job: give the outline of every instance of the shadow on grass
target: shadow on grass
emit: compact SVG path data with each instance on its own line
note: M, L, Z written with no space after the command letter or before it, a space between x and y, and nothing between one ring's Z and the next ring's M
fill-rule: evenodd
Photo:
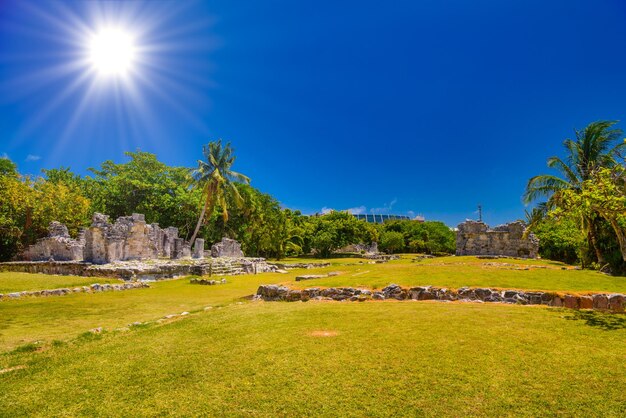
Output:
M626 329L626 314L619 314L597 311L578 311L570 311L568 315L563 317L567 320L584 321L586 325L602 329L608 331L619 330Z

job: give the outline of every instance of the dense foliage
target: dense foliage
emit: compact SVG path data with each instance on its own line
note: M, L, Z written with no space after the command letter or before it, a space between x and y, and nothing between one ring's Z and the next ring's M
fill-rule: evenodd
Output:
M554 157L548 158L548 166L559 171L562 176L548 175L535 176L529 180L524 198L528 203L542 197L547 197L546 201L540 203L530 216L530 227L542 238L546 238L541 250L564 261L570 261L573 253L577 253L577 259L584 265L593 265L603 269L619 272L626 270L626 169L624 165L624 152L626 152L626 140L622 139L622 131L613 127L615 122L601 121L590 124L583 131L576 131L576 140L567 139L563 142L566 152L565 158ZM567 237L566 241L559 244L555 244L555 237ZM579 233L577 237L574 231L573 225ZM578 246L574 252L572 246Z
M439 255L444 254L453 254L455 251L455 233L447 226L444 223L435 221L418 222L403 220L396 220L387 222L380 226L382 230L382 235L380 249L391 252L409 252L433 254Z
M112 219L134 213L144 213L148 223L178 227L182 237L190 238L198 225L198 235L209 245L227 236L242 242L242 248L247 255L277 258L307 254L327 257L337 250L353 244L380 242L380 248L389 252L415 251L433 253L454 251L454 233L442 223L430 222L395 221L379 225L366 223L345 212L332 212L324 215L306 216L297 211L282 208L277 200L247 184L244 177L230 170L233 161L232 150L227 147L206 147L204 160L199 161L199 168L193 171L184 167L171 167L158 160L155 154L139 151L126 153L128 161L121 163L106 161L98 168L91 168L89 176L82 177L65 168L46 170L37 178L20 175L14 163L7 159L0 160L0 260L7 260L16 256L21 250L46 234L48 224L55 219L67 225L72 236L76 236L80 228L88 226L93 212L105 213Z

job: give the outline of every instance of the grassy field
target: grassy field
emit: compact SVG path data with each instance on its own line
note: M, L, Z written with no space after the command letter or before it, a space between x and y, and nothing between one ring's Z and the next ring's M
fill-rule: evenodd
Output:
M106 283L121 283L121 281L115 279L72 276L60 276L40 274L21 273L9 272L0 272L0 293L5 293L36 290L64 288L69 288L89 285L95 283L105 284Z
M0 356L0 416L119 416L196 415L283 416L305 415L346 416L536 415L622 416L626 415L626 315L549 308L488 304L393 301L357 303L319 302L295 303L250 302L246 297L254 293L259 284L284 283L290 286L353 286L382 287L393 282L404 285L483 286L572 291L603 291L626 292L626 279L585 271L561 270L562 265L543 261L481 260L470 257L454 257L413 262L409 257L385 264L355 264L355 260L337 259L331 268L292 271L288 274L265 274L230 277L225 285L197 286L184 279L154 283L150 289L0 301ZM295 283L295 275L317 273L325 271L341 271L340 276ZM163 320L164 316L185 311L191 314ZM105 328L101 335L86 332L95 327ZM12 279L0 275L0 286ZM517 270L535 265L548 267Z

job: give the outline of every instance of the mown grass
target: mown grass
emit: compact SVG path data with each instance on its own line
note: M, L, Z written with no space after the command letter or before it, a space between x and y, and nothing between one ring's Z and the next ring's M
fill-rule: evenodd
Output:
M464 286L506 288L563 292L591 293L596 292L617 292L626 293L626 277L609 276L590 270L575 270L570 266L551 261L506 259L486 260L473 257L446 257L416 261L412 261L413 257L404 256L401 260L393 261L383 264L372 264L338 265L316 270L316 273L320 272L339 271L340 275L332 277L291 283L288 279L284 283L298 288L316 286L326 287L349 286L381 289L391 283L407 286L430 285L457 288ZM529 268L529 270L519 270L519 268ZM536 268L532 266L541 266L546 268Z
M186 311L192 312L200 310L207 306L221 306L240 301L245 297L253 295L261 284L283 283L291 287L336 286L360 286L379 289L391 283L407 286L418 285L431 285L451 287L470 286L534 289L564 292L585 292L589 291L626 292L626 278L607 276L591 271L560 270L561 266L542 261L506 260L495 260L500 263L543 264L555 268L550 270L536 269L526 271L484 266L493 260L480 260L473 257L450 257L414 262L408 256L400 260L384 264L338 264L327 268L291 271L287 274L268 273L264 274L227 277L227 284L211 286L190 285L188 279L182 279L152 283L151 288L91 294L76 293L70 295L0 301L0 352L11 350L21 345L39 341L64 340L97 327L109 329L122 328L134 322L143 322ZM294 280L297 275L340 270L340 276L298 282ZM48 276L53 281L63 276ZM5 279L0 276L0 284Z
M574 312L543 307L426 302L306 303L271 303L255 302L198 312L175 322L123 332L109 332L90 338L81 338L43 350L0 355L0 368L13 369L0 375L0 416L364 416L548 416L624 416L626 412L626 327L620 326L608 330L577 316Z
M68 276L61 276L41 274L37 274L13 272L0 272L0 293L9 293L13 292L63 288L69 288L89 285L95 283L105 284L106 283L120 283L120 280L110 278L90 277Z

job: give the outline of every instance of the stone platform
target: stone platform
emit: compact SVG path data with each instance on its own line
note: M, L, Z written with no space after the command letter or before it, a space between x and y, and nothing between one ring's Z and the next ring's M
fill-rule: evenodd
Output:
M276 267L268 264L264 258L258 258L242 257L238 258L226 257L219 258L174 260L170 259L160 259L121 261L105 264L95 264L79 261L25 261L0 263L0 271L7 271L61 275L71 275L91 277L111 277L126 280L158 280L190 275L196 275L200 276L252 274L276 271Z

